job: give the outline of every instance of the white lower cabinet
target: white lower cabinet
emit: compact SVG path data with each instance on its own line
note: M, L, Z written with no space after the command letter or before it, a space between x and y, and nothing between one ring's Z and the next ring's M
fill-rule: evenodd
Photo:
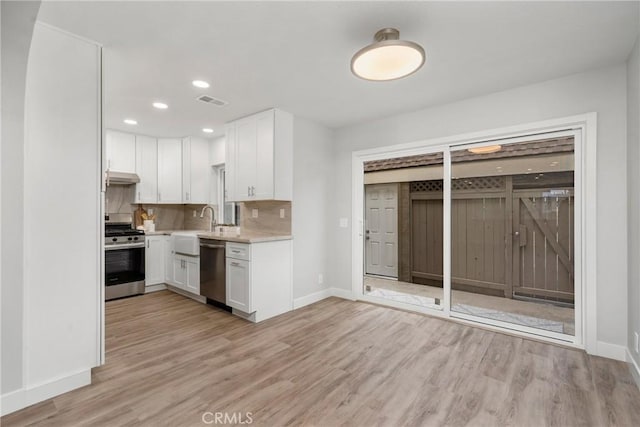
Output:
M246 313L251 313L254 311L251 302L251 287L250 262L238 259L226 258L226 265L227 305L231 307L242 311Z
M163 236L167 238L164 243L164 282L168 284L173 284L173 277L174 271L173 260L174 256L173 243L173 239L169 236Z
M186 291L198 295L200 290L199 281L199 257L189 256L179 254L175 254L172 261L173 269L173 279L169 284Z
M254 322L259 322L289 311L293 310L292 283L292 240L275 241L246 244L227 242L226 247L226 304L233 308L233 313Z
M165 282L165 252L166 242L169 240L168 236L146 236L145 241L145 285L149 286L161 284Z
M185 286L185 290L191 293L198 295L200 294L199 261L199 257L186 257L185 262L185 267L187 271L187 278Z

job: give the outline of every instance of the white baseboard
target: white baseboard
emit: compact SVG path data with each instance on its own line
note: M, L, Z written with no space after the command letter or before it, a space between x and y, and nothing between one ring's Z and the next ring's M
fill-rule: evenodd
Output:
M338 288L327 288L299 298L294 299L293 306L294 310L317 302L332 296L344 299L355 300L352 293L353 292Z
M331 295L330 289L324 289L313 293L299 298L294 299L293 304L293 308L294 310L314 303L330 297Z
M355 298L352 291L351 290L347 290L340 288L330 288L330 291L331 295L336 297L353 301L355 301Z
M78 388L91 384L91 370L86 370L55 380L30 387L26 389L20 389L0 396L0 417L24 408Z
M629 365L630 370L638 388L640 389L640 367L631 354L631 350L627 349L626 351L627 361Z
M191 293L167 284L166 288L171 291L181 295L192 299L201 303L205 303L206 305L206 297L194 294Z
M596 344L596 350L595 355L616 360L622 361L626 361L627 355L626 356L627 350L625 346L624 346L598 341Z
M168 289L166 288L168 287L164 284L157 284L153 285L149 285L145 286L145 293L149 293L159 291Z

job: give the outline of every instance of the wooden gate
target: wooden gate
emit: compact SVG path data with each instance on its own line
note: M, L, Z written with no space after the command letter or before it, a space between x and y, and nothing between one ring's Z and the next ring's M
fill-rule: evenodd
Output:
M567 176L557 178L554 182L548 178L541 184L549 187L532 189L532 177L528 176L474 178L452 181L452 260L452 286L457 289L466 289L511 298L516 295L573 302L573 191L571 187L549 189L552 184L567 181ZM411 184L411 278L414 283L442 286L442 181L424 181Z
M574 217L573 213L574 207L573 190L568 188L545 192L528 190L514 191L513 198L513 208L515 244L513 255L513 294L537 297L548 297L564 301L573 302L574 296L574 248L573 241Z

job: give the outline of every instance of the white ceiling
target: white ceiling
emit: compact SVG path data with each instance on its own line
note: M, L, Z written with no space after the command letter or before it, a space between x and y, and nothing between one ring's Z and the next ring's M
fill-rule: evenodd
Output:
M274 106L334 128L528 84L625 61L639 32L638 2L327 2L43 2L38 19L103 44L105 126L159 136L202 135L201 127L214 127L220 136L224 122ZM367 82L350 75L350 56L371 41L374 33L385 26L399 28L402 39L416 41L424 47L428 57L425 67L413 76L393 82ZM196 96L204 93L229 101L230 105L220 108L195 101ZM193 79L209 80L211 88L204 90L190 86ZM170 104L167 111L154 110L150 104L157 99ZM137 118L139 125L132 127L121 123L124 118Z

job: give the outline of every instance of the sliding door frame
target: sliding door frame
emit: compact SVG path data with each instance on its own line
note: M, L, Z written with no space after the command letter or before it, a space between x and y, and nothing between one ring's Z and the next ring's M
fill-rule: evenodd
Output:
M597 353L596 246L596 183L597 113L579 115L476 132L352 152L352 292L355 299L450 319L455 321L519 335L583 349L592 354ZM471 146L493 145L497 142L512 143L529 140L533 137L555 136L560 134L574 135L575 163L575 237L576 251L574 284L576 329L573 337L561 334L469 316L451 311L451 160L450 151ZM442 152L444 156L443 245L443 303L439 309L418 306L366 295L363 291L364 259L364 162L368 161L432 153Z

